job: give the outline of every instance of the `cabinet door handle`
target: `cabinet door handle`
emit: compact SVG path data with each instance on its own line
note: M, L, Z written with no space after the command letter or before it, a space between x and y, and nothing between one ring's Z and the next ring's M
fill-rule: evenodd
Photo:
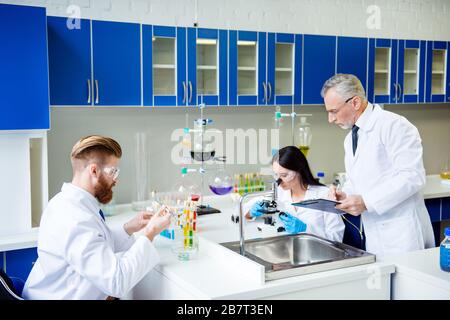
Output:
M91 104L91 84L90 79L87 79L88 92L88 96L87 103L90 104Z
M397 101L400 101L402 96L402 88L400 84L398 82L397 86L398 84L399 94Z
M397 102L398 96L398 90L397 83L394 83L395 90L394 101Z
M267 101L268 103L271 99L272 93L272 87L270 82L268 82L267 85L268 85L269 93Z
M189 81L189 90L190 92L189 99L188 103L190 104L192 100L193 92L192 87L192 83L193 82Z
M183 86L183 98L182 103L184 104L186 103L187 95L187 89L186 82L184 81L182 82Z
M96 93L95 104L98 104L99 102L99 89L98 80L95 80L96 89Z
M267 86L265 82L262 83L263 87L263 91L264 93L263 98L263 102L266 103L267 101Z

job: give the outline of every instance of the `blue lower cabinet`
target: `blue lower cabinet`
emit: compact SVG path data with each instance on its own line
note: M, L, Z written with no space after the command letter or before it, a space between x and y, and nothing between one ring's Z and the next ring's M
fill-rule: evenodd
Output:
M37 259L38 255L37 254L37 248L27 248L29 249L14 250L5 252L6 256L6 272L9 277L16 277L21 279L25 282L30 272L34 263Z
M365 243L365 235L364 230L362 234L362 239L358 229L360 226L360 216L353 216L349 214L345 214L345 219L342 219L344 223L345 227L343 238L343 243L362 250L366 250Z
M427 199L425 200L425 204L426 206L431 219L431 222L436 222L441 221L441 199L439 198L435 199Z
M450 220L450 197L440 199L442 200L442 206L441 210L442 214L442 220Z
M5 254L4 252L0 252L0 269L3 269L4 271L4 254Z
M441 222L432 222L432 225L435 242L435 247L439 247L440 245L442 235L441 234Z

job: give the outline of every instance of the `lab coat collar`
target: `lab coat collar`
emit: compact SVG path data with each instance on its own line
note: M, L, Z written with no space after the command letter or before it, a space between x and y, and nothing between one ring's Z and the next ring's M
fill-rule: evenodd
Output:
M97 216L99 217L100 206L98 201L92 194L85 190L81 188L70 183L64 183L61 189L62 192L69 195L73 199L83 205L87 207L88 210L93 212Z
M378 105L374 105L369 102L366 108L359 118L358 119L355 124L359 127L359 131L358 134L359 140L357 141L361 142L361 138L360 140L361 135L367 135L369 131L373 129L375 123L375 119L376 117L372 114L377 111L379 107ZM365 147L367 145L364 143L358 143L358 147L354 156L353 157L353 161L354 163L357 159L359 155Z
M371 116L375 107L375 105L374 105L369 102L366 108L356 122L355 125L359 127L359 130L366 131L370 131L373 127L374 122L372 117Z

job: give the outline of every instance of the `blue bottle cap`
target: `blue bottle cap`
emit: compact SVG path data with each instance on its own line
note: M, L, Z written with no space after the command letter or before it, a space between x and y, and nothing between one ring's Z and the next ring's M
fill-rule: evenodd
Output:
M446 227L448 228L445 228L444 234L446 234L444 235L450 237L450 228Z

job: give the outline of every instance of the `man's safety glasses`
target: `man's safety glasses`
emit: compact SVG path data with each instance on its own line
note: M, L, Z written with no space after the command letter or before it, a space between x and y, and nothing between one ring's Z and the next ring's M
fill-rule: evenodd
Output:
M120 171L121 170L117 167L105 167L104 166L103 171L114 180L116 180L118 178Z

